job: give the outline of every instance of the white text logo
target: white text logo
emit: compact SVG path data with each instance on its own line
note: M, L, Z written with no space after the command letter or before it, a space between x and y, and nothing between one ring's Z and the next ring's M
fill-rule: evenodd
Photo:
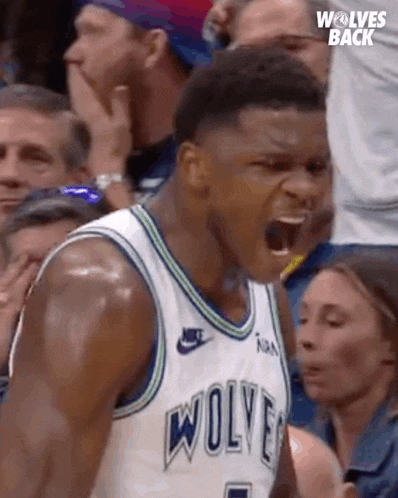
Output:
M373 45L372 37L376 29L384 28L386 21L386 11L379 12L375 11L358 11L348 13L344 11L318 11L317 16L318 28L326 28L330 29L329 34L329 39L328 44L332 46L339 45L353 45L358 46Z

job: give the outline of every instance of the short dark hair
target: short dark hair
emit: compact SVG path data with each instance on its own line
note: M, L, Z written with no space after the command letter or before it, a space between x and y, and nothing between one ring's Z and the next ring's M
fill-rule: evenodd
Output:
M104 211L87 203L81 198L58 195L50 198L29 199L29 197L18 206L10 216L0 234L0 246L6 263L11 256L8 245L8 240L10 236L25 228L41 226L68 220L75 221L79 226L99 218L104 215Z
M293 107L305 111L324 111L326 107L325 98L325 89L301 62L293 58L284 51L276 48L239 48L232 51L225 50L216 53L211 65L195 71L184 88L175 115L175 140L178 147L185 141L193 140L197 132L206 127L237 124L238 112L251 105L274 109Z
M26 109L38 112L63 121L68 129L68 137L65 143L61 145L60 151L65 163L67 171L72 172L80 168L86 162L90 146L90 134L87 125L72 111L68 98L65 96L43 87L33 85L19 84L14 84L5 87L0 90L0 109Z

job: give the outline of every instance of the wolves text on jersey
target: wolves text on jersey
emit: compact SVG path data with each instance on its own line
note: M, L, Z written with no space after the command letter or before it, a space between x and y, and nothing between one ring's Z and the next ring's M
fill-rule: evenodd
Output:
M166 413L164 462L166 471L175 457L183 447L189 462L193 460L195 451L199 441L203 441L203 449L209 457L217 457L221 452L232 453L253 452L253 442L256 437L261 443L257 455L261 462L273 471L276 469L286 418L285 412L277 411L275 399L262 387L256 384L243 381L237 382L230 379L225 387L218 383L213 384L205 391L201 391L193 395L190 402L176 407ZM239 427L244 428L239 434L237 430L239 416Z

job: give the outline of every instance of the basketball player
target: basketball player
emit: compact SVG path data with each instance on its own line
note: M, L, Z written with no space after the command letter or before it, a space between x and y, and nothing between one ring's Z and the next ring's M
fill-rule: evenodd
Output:
M220 53L210 67L199 70L185 87L175 116L175 138L179 147L175 173L159 193L141 205L116 212L79 230L46 262L26 309L22 328L13 344L9 400L4 403L1 415L0 496L10 498L124 498L147 497L260 498L297 496L288 440L283 440L290 401L285 358L271 283L291 259L299 233L305 226L328 163L323 91L299 63L275 50L266 53L252 49Z

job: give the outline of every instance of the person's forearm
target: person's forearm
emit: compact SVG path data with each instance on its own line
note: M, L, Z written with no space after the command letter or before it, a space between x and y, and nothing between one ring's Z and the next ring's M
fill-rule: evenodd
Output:
M275 481L273 489L269 498L300 498L300 496L297 487L297 483L293 460L290 445L290 440L286 429L281 449L279 463Z

